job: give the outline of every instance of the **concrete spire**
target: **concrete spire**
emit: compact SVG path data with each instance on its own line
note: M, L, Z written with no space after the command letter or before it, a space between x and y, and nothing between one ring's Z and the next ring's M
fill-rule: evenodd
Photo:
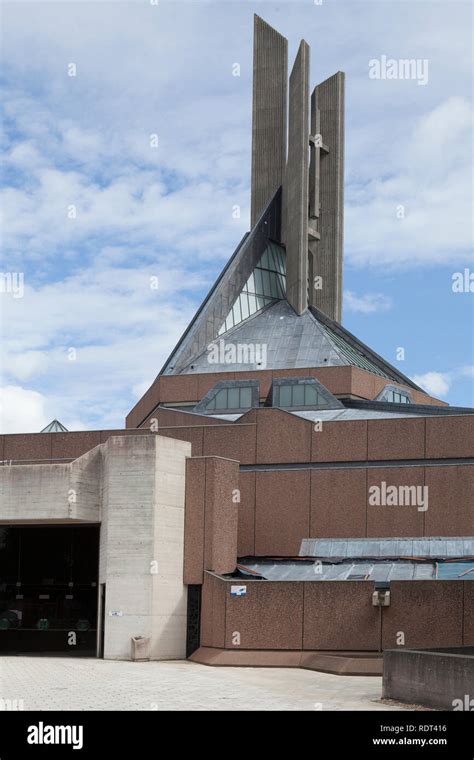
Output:
M337 321L341 322L342 312L343 243L344 209L344 92L345 78L344 73L338 72L314 88L311 101L312 159L310 175L310 216L314 218L317 233L310 241L310 274L309 303ZM321 287L314 288L314 277L321 277Z
M286 267L287 299L297 314L302 314L308 307L308 226L309 168L309 81L310 49L306 42L302 39L290 77L288 154L283 191L283 241L286 247Z
M252 134L251 224L252 228L278 188L283 184L286 160L287 118L288 40L255 14L254 19L253 87Z

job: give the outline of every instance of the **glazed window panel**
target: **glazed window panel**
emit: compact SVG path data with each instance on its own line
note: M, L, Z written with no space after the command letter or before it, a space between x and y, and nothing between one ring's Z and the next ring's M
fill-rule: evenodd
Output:
M239 388L228 388L228 399L227 408L232 409L236 409L240 408L239 393Z
M294 385L292 388L293 393L292 394L292 406L305 406L305 385Z
M227 389L222 389L217 392L215 399L215 406L216 410L219 409L224 409L228 408L227 395Z
M252 404L252 389L249 387L240 388L240 408L244 409L245 408L251 408Z

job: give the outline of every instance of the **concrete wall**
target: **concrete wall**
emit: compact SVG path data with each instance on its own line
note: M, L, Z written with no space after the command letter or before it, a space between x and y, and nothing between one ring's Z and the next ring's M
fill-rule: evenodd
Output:
M236 424L169 409L157 411L160 436L190 442L193 456L216 456L239 461L243 467L256 465L255 471L241 470L240 480L241 498L238 529L238 556L267 553L291 556L298 552L301 539L309 537L449 536L474 534L474 466L467 461L442 464L443 460L455 458L467 460L473 457L474 416L382 419L323 423L322 430L316 430L312 423L278 409L262 408L247 412ZM71 453L87 446L97 437L106 440L114 431L75 433L6 437L5 449L19 456L40 455L42 445L51 452L51 436L64 435L63 444L53 444L57 454ZM429 508L424 513L414 507L396 508L372 506L368 503L368 488L384 481L389 485L428 486ZM117 430L121 436L150 435L149 430ZM288 464L304 466L292 471L274 468ZM8 466L0 470L2 478L8 478ZM436 457L438 464L429 464L430 457ZM308 469L313 462L318 468Z
M187 584L202 584L204 569L224 574L235 570L237 559L238 525L240 504L239 499L239 462L218 457L194 457L187 460L186 467L186 498L184 552L184 579Z
M384 656L383 685L383 697L413 704L420 704L443 710L463 710L472 711L474 707L474 651L472 647L468 652L454 650L450 652L412 651L385 651Z
M447 646L474 645L474 630L467 628L465 622L470 610L473 583L469 581L400 581L391 583L392 601L390 607L382 609L382 622L379 608L372 606L373 581L334 581L280 582L256 580L226 580L205 572L202 602L201 646L234 649L329 651L378 651L380 647L384 648L397 646L397 639L403 633L406 647L421 646ZM231 585L246 585L246 594L242 596L231 596Z
M27 465L15 467L0 467L0 523L43 523L100 522L100 477L102 462L102 452L100 446L96 448L69 464Z
M104 469L104 491L103 520L107 528L101 534L100 583L106 583L106 603L104 656L108 659L130 659L130 636L150 636L150 658L155 659L177 659L185 657L186 633L186 590L183 579L185 465L186 457L190 455L191 446L188 442L170 440L157 436L112 437L106 444L106 465Z

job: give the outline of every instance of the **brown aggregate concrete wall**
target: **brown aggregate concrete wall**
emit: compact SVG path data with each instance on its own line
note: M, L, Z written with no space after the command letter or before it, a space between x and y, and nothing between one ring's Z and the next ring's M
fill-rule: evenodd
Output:
M474 644L474 583L464 582L464 619L463 623L464 641L468 644Z
M310 530L309 537L331 538L360 537L366 537L367 509L367 469L320 469L311 471L311 497Z
M374 399L390 381L359 368L350 366L340 366L338 367L303 368L284 370L265 370L244 372L206 373L191 375L164 376L158 377L126 417L126 427L140 427L159 403L197 403L218 381L229 379L260 379L260 398L266 398L274 378L310 376L316 378L334 394L356 397L369 400ZM446 405L444 402L417 391L410 389L415 403ZM401 388L407 387L396 383Z
M470 415L458 415L451 417L435 418L428 418L426 421L426 457L433 458L462 457L470 457L473 455L474 437L474 416Z
M255 555L255 511L256 489L256 472L240 472L240 481L241 501L239 506L238 521L238 556L242 557Z
M382 489L382 483L386 483L387 488L394 486L398 488L405 486L423 489L425 468L421 467L395 467L390 468L372 468L367 471L367 537L416 536L423 536L425 512L421 511L424 507L421 501L417 505L377 505L369 504L369 490L373 485ZM417 492L423 498L423 490ZM428 511L430 508L428 491Z
M310 531L310 470L289 471L256 472L255 556L275 555L280 556L293 556L298 555L301 542L301 536Z
M171 409L158 409L152 418L158 420L160 434L192 442L194 455L222 455L238 460L243 464L270 464L287 463L365 461L435 458L461 458L472 457L474 452L474 416L461 416L423 419L415 418L385 420L335 421L323 423L322 430L316 429L313 423L281 410L266 408L252 410L235 423ZM2 459L26 462L49 461L77 457L106 440L112 435L147 434L147 428L133 429L129 428L121 430L87 431L65 433L4 435Z
M473 581L395 581L391 582L392 600L390 606L382 609L382 627L380 623L380 608L371 606L373 583L369 581L331 581L283 582L222 579L205 572L202 598L201 645L229 649L331 651L378 651L380 647L391 648L397 646L396 637L402 631L405 636L405 646L473 646L472 628L466 625L466 619L471 620ZM246 596L231 597L231 585L246 585Z
M312 425L303 419L278 409L268 408L259 408L257 412L257 433L256 464L283 463L301 463L310 461L311 445L311 435Z
M392 581L390 585L391 593L391 605L383 610L383 648L397 648L397 637L401 631L404 635L406 648L427 647L456 646L474 644L474 639L463 638L464 588L472 581L401 581Z
M367 420L323 423L320 430L310 422L312 433L310 461L319 462L350 461L363 461L367 460L368 432Z
M408 419L397 418L389 420L368 420L368 460L415 459L424 458L425 440L425 420L421 418Z
M202 591L201 638L200 642L201 646L224 648L225 644L225 621L227 584L222 582L212 574L206 572Z
M217 457L187 458L186 467L185 521L184 540L184 583L189 584L201 584L203 580L203 570L209 570L218 573L227 573L235 570L237 559L238 503L236 496L239 486L239 469L238 462Z
M374 651L378 649L380 640L380 628L378 610L372 606L371 599L374 583L362 581L346 581L342 582L304 582L304 613L303 650L329 650L333 649L348 650Z
M111 436L130 435L150 435L149 430L141 429L136 430L114 429L102 431L84 431L60 433L13 434L3 436L4 442L2 461L25 464L47 464L64 460L69 461L85 454L100 443L105 443Z
M253 582L250 590L247 584L247 595L235 597L230 595L230 587L227 583L225 622L226 626L225 648L234 648L235 634L239 634L239 649L302 649L303 601L303 583L292 583L276 582L269 584ZM238 580L239 584L246 581Z
M344 468L344 462L399 461L404 455L423 461L426 453L439 454L441 459L460 455L472 457L474 452L473 418L467 417L335 422L324 423L322 431L316 431L312 423L280 410L260 408L247 413L236 424L164 408L157 413L161 435L191 442L193 456L211 455L221 456L250 465L340 463L341 467L306 470L256 472L241 471L242 500L239 507L238 556L257 553L290 556L298 553L300 539L310 537L342 537L432 535L474 535L474 465L452 465ZM113 435L150 434L146 428L135 430L86 431L58 434L4 435L3 459L22 462L43 462L68 461L81 455ZM389 485L424 485L428 487L429 507L425 513L413 507L377 507L368 505L368 488L384 481ZM281 489L276 484L290 482L291 487Z
M430 506L425 515L425 530L427 535L439 535L452 536L459 535L474 536L474 465L466 465L464 466L442 466L426 468L426 482L428 489Z
M218 451L220 456L234 458L242 464L251 464L255 462L256 448L256 434L257 430L255 424L250 423L236 426L231 426L227 425L219 427L215 426L209 426L203 429L204 440L203 447L203 454L207 456L216 454Z

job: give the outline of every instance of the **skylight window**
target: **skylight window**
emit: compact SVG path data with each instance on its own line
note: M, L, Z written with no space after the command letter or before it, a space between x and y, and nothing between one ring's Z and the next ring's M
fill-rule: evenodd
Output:
M219 331L220 336L274 301L284 299L286 290L286 261L284 248L270 241L257 265L249 277L237 299L231 309Z

